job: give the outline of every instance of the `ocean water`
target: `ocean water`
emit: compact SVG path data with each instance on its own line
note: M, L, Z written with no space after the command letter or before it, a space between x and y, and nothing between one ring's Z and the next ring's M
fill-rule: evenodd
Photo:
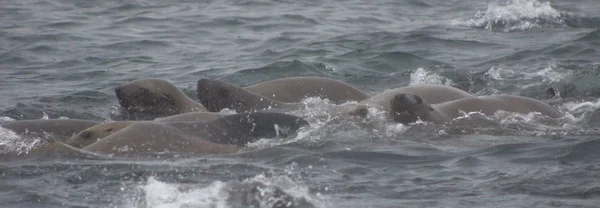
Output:
M548 87L559 88L563 99L551 103L566 115L560 119L550 119L534 114L523 115L501 112L487 117L472 112L447 124L418 123L406 126L387 122L373 109L364 122L336 121L327 112L334 106L326 100L311 98L304 100L307 108L289 113L306 118L312 124L293 138L281 141L261 140L251 144L243 153L231 155L158 155L147 158L116 158L55 155L42 157L27 157L26 152L45 138L23 138L6 129L0 129L0 149L2 154L21 153L23 157L0 157L0 207L239 207L229 197L231 184L258 182L281 189L303 203L299 207L597 207L600 200L600 109L600 4L595 0L548 1L544 0L385 0L377 1L201 0L155 1L151 0L13 0L0 3L0 117L3 121L27 119L72 118L106 121L118 117L119 111L114 87L139 78L161 78L169 80L195 100L195 82L203 76L243 85L292 76L319 76L342 80L372 94L391 88L421 83L437 83L455 86L478 95L511 94L546 100ZM264 200L259 207L268 207L270 202Z

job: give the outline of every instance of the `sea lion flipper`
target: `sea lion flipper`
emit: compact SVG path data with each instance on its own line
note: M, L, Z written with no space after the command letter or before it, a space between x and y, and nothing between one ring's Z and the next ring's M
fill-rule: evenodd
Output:
M560 92L558 88L552 87L551 87L546 90L546 93L549 98L547 102L549 103L553 103L562 100L562 97Z

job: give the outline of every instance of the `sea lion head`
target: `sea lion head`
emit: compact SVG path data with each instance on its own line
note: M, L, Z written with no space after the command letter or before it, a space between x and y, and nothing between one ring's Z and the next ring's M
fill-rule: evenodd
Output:
M201 104L205 106L209 111L214 112L218 112L225 108L241 110L249 108L245 101L244 103L240 95L245 90L240 87L221 81L202 78L197 83L197 95L199 99Z
M169 115L178 113L180 109L177 103L176 98L181 91L166 80L158 79L142 79L140 80L136 80L121 86L115 88L115 93L119 101L119 103L122 107L131 112L135 112L152 113Z
M98 124L88 128L78 133L65 142L73 147L82 148L91 144L120 130L128 126L131 122L121 121L123 122L114 122Z
M434 110L428 103L424 101L422 97L411 93L400 93L396 94L390 102L391 106L390 114L392 119L397 122L405 124L411 123L416 121L420 118L424 118L425 117Z

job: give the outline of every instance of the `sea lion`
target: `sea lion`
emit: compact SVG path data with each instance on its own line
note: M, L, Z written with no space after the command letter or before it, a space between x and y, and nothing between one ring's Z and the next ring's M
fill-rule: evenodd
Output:
M216 112L226 108L232 109L238 112L247 112L272 109L274 108L281 109L296 109L305 106L301 103L286 103L277 101L249 91L243 88L218 80L200 79L197 84L197 93L201 103L210 111ZM453 87L443 85L431 84L420 84L397 88L375 95L368 99L362 101L355 105L345 107L340 112L360 115L365 113L365 107L374 107L380 110L386 111L390 111L390 102L393 98L395 94L404 92L417 94L433 101L431 103L439 103L467 97L474 97L469 93Z
M111 122L103 123L95 125L81 131L75 135L69 138L65 143L69 145L77 148L81 148L91 144L114 133L119 131L124 128L130 125L141 121L113 121Z
M244 87L243 88L249 91L277 101L287 103L298 102L308 97L319 97L323 99L328 99L331 103L340 104L349 101L361 101L370 97L368 94L344 82L328 78L307 76L305 77L294 77L278 79L264 82Z
M410 93L415 94L420 96L431 104L435 104L475 96L467 92L454 87L444 85L434 84L417 84L404 87L401 87L387 90L372 97L363 101L359 102L357 106L369 107L373 107L383 111L390 111L391 107L390 102L394 97L396 95L400 93Z
M390 103L391 107L390 115L394 121L405 124L413 122L419 119L436 123L443 123L454 119L460 116L460 111L467 112L480 112L486 115L491 115L500 110L509 112L524 113L538 112L546 116L553 118L557 118L564 115L556 109L541 101L527 97L508 95L498 95L471 97L435 104L428 103L427 100L418 95L411 93L399 93L394 96Z
M208 111L214 112L218 112L223 109L228 108L240 112L248 112L271 109L272 108L286 109L295 108L299 108L304 105L300 103L288 103L277 101L250 91L238 86L218 80L214 80L202 78L197 83L197 94L201 104L205 106Z
M81 148L93 143L98 140L110 135L130 125L140 121L114 121L112 122L102 123L90 127L81 131L66 141L66 144L70 145L74 147ZM189 113L180 114L163 118L156 119L155 121L160 122L173 122L196 121L205 121L214 120L224 115L219 113L209 112L191 112Z
M140 113L153 114L157 117L161 117L173 115L190 112L205 112L206 110L202 105L189 98L186 94L172 84L165 80L164 79L144 79L136 80L121 86L115 88L115 93L119 101L119 103L126 111L133 113Z
M287 137L296 133L299 128L309 125L307 121L295 116L279 113L250 113L227 115L212 121L178 122L137 122L126 127L119 131L89 145L83 148L88 151L107 154L143 154L161 152L179 152L213 154L225 154L237 152L246 144L261 138Z
M1 127L11 130L18 134L40 134L49 133L53 135L55 139L59 139L59 140L68 138L74 135L83 130L95 125L99 124L99 122L87 120L73 119L41 119L39 120L25 120L11 121L0 124Z
M37 144L32 149L24 151L16 150L18 151L2 152L0 154L0 161L11 161L18 158L24 158L22 157L33 158L66 157L70 159L76 158L89 159L109 159L111 156L91 152L76 148L66 144L59 141L50 139Z

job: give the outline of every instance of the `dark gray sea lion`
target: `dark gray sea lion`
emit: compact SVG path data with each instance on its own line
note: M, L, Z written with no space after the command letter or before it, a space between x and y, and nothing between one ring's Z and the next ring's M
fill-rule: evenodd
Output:
M321 77L291 77L268 81L249 86L243 88L249 91L277 101L286 103L299 102L303 99L309 97L318 97L329 100L331 102L337 104L343 103L349 101L361 101L370 97L368 94L344 82L332 79Z
M81 131L66 141L67 144L77 148L81 148L91 144L98 140L108 136L130 125L140 121L114 121L112 122L102 123L90 127ZM214 120L224 115L225 114L221 114L213 112L192 112L188 113L180 114L163 118L156 119L155 121L160 122L174 122L197 121L207 121Z
M51 134L57 139L68 138L74 135L83 130L95 125L99 124L99 122L86 120L74 119L49 119L45 120L39 119L41 120L25 120L11 121L0 124L1 127L11 130L18 134Z
M208 111L215 112L221 111L222 109L227 108L240 112L248 112L272 109L273 108L283 109L299 108L304 105L300 103L288 103L277 101L229 83L217 80L206 79L202 78L197 82L197 94L201 104L205 106Z
M525 114L533 112L538 112L548 117L557 118L564 115L556 109L541 101L526 97L507 95L479 96L460 99L437 104L430 104L420 96L410 93L398 93L390 103L391 107L390 116L397 122L407 124L415 121L419 119L436 123L442 123L450 121L460 116L460 111L467 112L480 112L486 115L491 115L500 110L510 112L521 113Z
M178 152L212 154L225 154L237 152L247 144L260 138L287 137L295 134L299 128L309 125L306 121L298 117L280 113L245 113L225 116L212 121L180 122L137 122L128 126L117 132L110 135L83 148L88 151L109 154L143 154L161 152Z
M139 79L115 88L115 93L121 106L129 112L140 113L154 114L158 117L170 116L190 112L203 112L207 110L200 104L191 99L179 89L167 81L162 79Z

